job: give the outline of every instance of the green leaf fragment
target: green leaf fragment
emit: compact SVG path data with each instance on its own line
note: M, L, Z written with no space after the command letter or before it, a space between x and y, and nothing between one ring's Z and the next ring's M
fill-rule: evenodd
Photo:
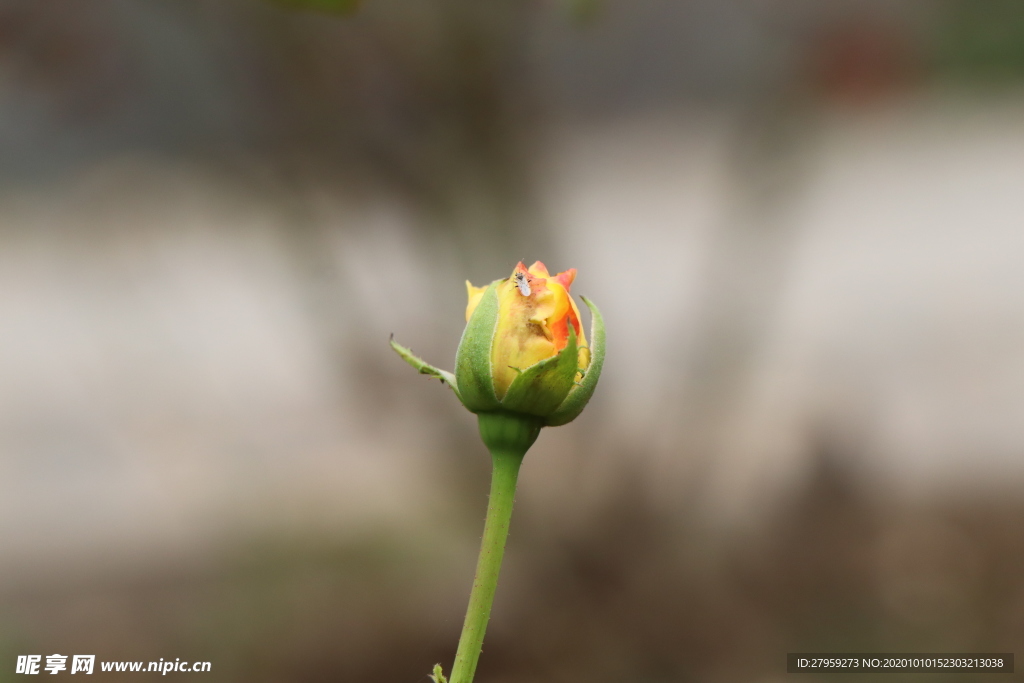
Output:
M433 667L433 673L429 677L436 683L448 683L443 673L442 666L438 663Z
M457 384L455 375L450 372L439 369L427 363L416 355L409 349L397 343L391 335L390 343L391 347L407 362L419 372L439 379L444 383L451 387L458 398L462 400Z

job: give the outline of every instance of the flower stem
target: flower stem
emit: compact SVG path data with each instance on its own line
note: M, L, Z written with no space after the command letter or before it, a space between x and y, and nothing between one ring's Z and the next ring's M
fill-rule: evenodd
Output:
M509 528L518 474L525 452L512 448L499 449L491 448L493 469L490 494L480 553L466 616L457 651L450 683L472 683L482 646L486 627L490 614Z

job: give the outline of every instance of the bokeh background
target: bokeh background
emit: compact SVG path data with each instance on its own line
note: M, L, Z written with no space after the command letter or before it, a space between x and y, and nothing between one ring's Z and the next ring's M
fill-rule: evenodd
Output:
M784 681L786 651L1015 651L1024 636L1024 6L1015 0L884 1L622 0L368 0L349 7L326 0L10 0L0 4L0 678L13 681L16 654L93 653L100 660L211 660L210 681L422 683L435 661L451 666L485 512L489 465L473 420L443 386L417 375L387 348L389 333L430 361L449 368L463 327L464 284L504 277L520 259L580 270L573 290L595 299L608 321L609 356L595 400L574 424L545 431L525 461L507 558L478 678L483 683L614 683Z

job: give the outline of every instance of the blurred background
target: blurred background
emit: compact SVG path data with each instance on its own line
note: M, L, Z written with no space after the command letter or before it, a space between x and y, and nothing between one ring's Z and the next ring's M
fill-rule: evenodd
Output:
M1024 8L1017 0L869 1L743 0L422 0L289 0L6 0L0 10L0 681L13 679L16 654L96 654L98 660L211 660L209 680L423 682L435 661L449 669L461 626L485 510L490 465L470 416L444 387L416 374L387 347L389 333L431 362L449 369L464 323L465 279L480 284L507 275L518 260L580 270L573 291L595 299L606 317L610 348L600 389L577 422L544 432L524 464L508 553L477 680L496 683L784 681L786 651L1013 651L1024 639Z

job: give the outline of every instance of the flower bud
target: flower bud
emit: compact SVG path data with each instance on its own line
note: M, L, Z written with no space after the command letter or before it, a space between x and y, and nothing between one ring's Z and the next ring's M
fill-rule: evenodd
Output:
M455 375L431 367L392 341L394 349L422 373L432 375L451 385L464 405L474 413L509 413L528 416L542 427L566 424L580 414L594 392L603 364L605 335L602 318L595 305L583 298L592 313L591 348L581 327L579 310L568 292L577 272L573 269L551 276L540 261L527 268L520 262L509 278L495 281L486 287L475 287L467 281L467 324L457 351Z

